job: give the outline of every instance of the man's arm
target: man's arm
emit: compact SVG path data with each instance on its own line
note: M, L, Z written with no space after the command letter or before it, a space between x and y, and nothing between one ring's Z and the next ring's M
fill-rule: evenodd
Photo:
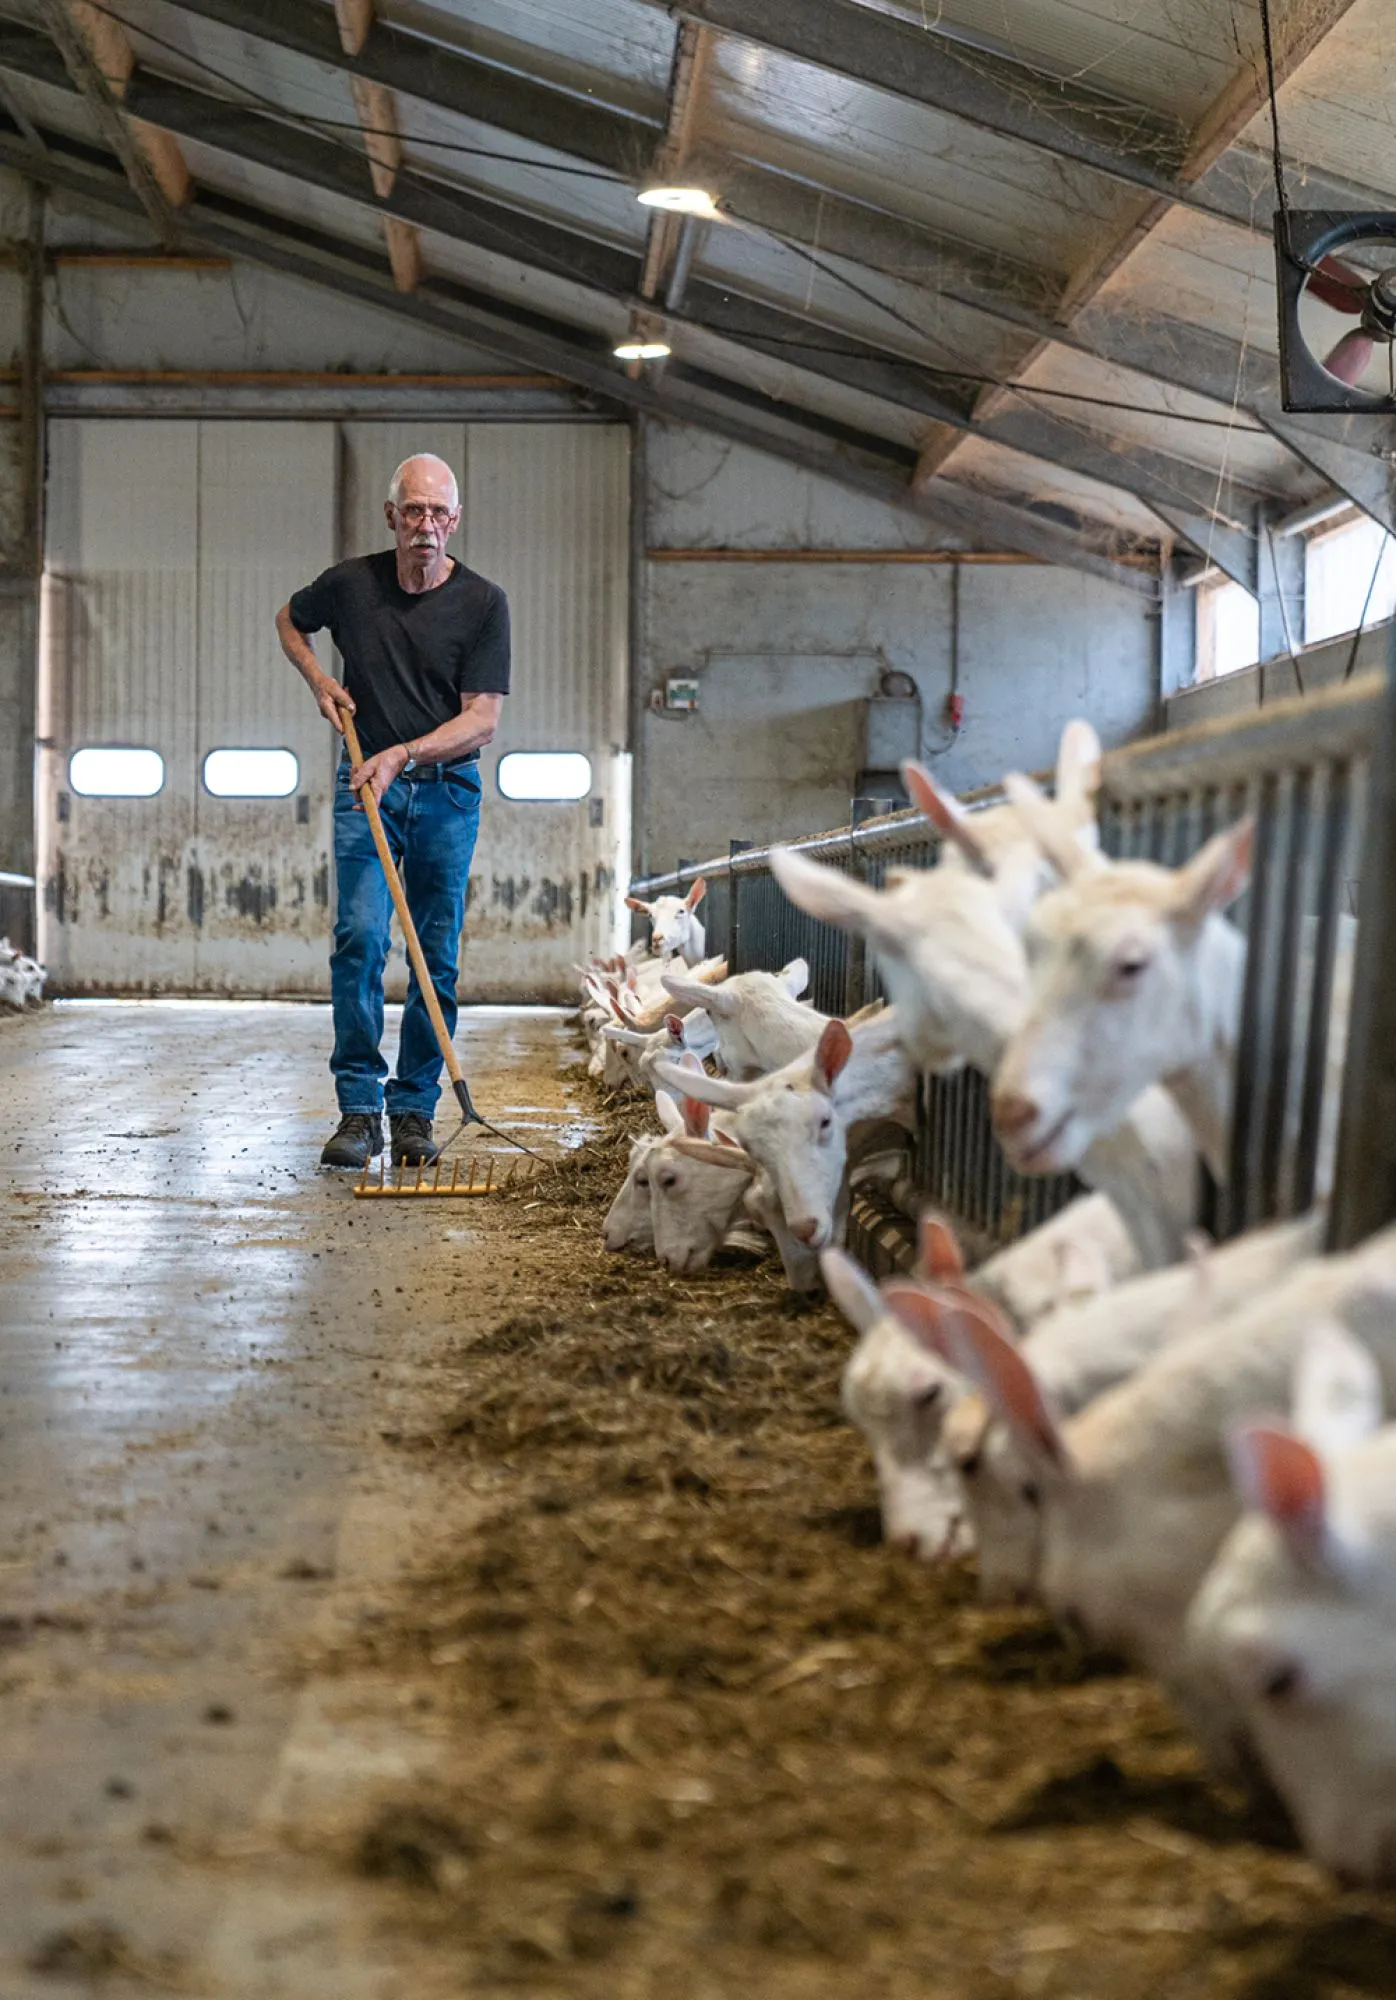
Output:
M346 707L353 714L355 706L346 689L323 670L309 641L292 622L289 603L282 606L276 615L276 628L283 652L308 685L322 714L343 734L343 723L340 710Z
M497 729L504 696L492 692L462 696L460 713L432 731L407 743L394 745L369 758L350 774L350 785L356 792L366 779L372 783L376 799L380 798L411 758L422 764L447 763L489 743Z

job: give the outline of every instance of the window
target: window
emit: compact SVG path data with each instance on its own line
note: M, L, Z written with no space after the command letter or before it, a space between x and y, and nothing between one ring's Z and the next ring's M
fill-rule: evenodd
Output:
M499 790L505 798L518 801L572 801L586 797L591 790L592 771L589 759L580 752L559 751L555 752L510 752L500 760L497 775Z
M76 750L70 759L68 776L71 789L82 797L150 797L160 792L164 783L164 759L154 749L92 746Z
M299 774L298 759L289 749L242 749L226 748L212 751L203 760L203 783L212 796L231 798L285 797L296 791Z
M1259 600L1230 579L1199 584L1196 593L1196 676L1199 681L1220 677L1257 663L1259 656Z
M1363 517L1310 536L1305 549L1305 642L1311 644L1391 617L1396 609L1396 545L1377 522Z

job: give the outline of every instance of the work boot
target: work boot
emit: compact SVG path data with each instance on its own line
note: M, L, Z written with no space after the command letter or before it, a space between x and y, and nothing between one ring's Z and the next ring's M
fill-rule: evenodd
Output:
M391 1161L395 1165L416 1166L434 1161L442 1149L432 1139L432 1120L419 1112L408 1112L390 1116Z
M323 1148L320 1163L324 1166L349 1169L363 1169L370 1159L381 1153L383 1144L381 1120L377 1114L351 1113L342 1115L338 1128Z

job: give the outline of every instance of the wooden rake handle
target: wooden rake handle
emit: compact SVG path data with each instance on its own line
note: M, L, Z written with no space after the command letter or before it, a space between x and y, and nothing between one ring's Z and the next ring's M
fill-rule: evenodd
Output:
M408 952L452 1086L463 1108L470 1103L463 1076L407 903L405 891L390 851L378 803L370 783L359 786L359 792L407 946ZM355 767L364 762L352 714L341 705L340 712L345 740ZM473 1106L466 1116L473 1115Z

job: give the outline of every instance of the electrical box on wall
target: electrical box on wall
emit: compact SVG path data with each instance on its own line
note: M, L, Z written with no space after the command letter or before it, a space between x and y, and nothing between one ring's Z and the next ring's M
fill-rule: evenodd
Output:
M699 683L695 676L669 677L662 688L656 687L650 692L650 709L657 713L683 714L697 712Z
M910 675L890 670L882 674L878 694L869 697L865 705L866 720L864 766L858 777L859 794L905 803L907 797L900 775L901 764L920 755L922 736L922 706L919 690Z

